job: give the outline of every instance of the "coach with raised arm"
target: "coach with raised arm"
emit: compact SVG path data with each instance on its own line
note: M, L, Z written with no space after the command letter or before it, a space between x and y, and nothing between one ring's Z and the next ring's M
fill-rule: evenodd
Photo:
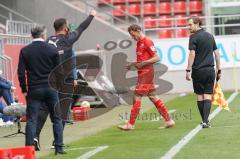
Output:
M63 131L62 120L57 116L55 111L55 107L59 102L57 91L50 87L48 79L50 74L60 63L60 58L56 48L49 45L45 42L47 36L45 26L37 25L31 29L31 32L33 39L32 43L21 49L18 66L18 77L20 85L22 92L26 97L27 103L27 120L26 129L25 146L34 145L34 139L36 131L37 120L39 111L42 104L46 105L46 106L50 113L50 117L53 124L53 128L55 144L55 154L64 154L67 152L63 151ZM60 75L56 73L57 77Z
M197 96L197 103L202 120L201 124L203 128L210 128L210 126L208 118L210 113L211 105L211 101L214 87L215 77L217 81L221 78L220 60L220 56L213 35L207 32L201 27L202 23L201 19L195 16L188 19L189 29L192 34L189 40L189 49L190 51L188 59L188 65L186 71L186 80L191 81L190 74L192 70L191 78L192 76L194 92ZM214 66L214 57L215 55L216 65L216 72Z
M51 36L47 39L47 43L57 48L58 52L60 56L60 60L63 67L65 76L58 80L62 80L64 84L58 89L60 102L60 109L57 114L63 119L63 129L65 125L65 122L69 120L70 107L71 107L73 100L72 98L73 94L74 88L77 84L76 63L76 58L74 54L73 48L73 44L79 39L81 35L88 27L96 14L96 10L92 10L89 15L75 30L71 31L69 27L68 22L65 18L60 18L55 20L53 25L55 30L55 35ZM40 133L43 126L46 120L48 115L48 111L44 105L42 105L41 111L39 117L35 141L35 145L40 149L39 140ZM54 148L54 141L52 147Z

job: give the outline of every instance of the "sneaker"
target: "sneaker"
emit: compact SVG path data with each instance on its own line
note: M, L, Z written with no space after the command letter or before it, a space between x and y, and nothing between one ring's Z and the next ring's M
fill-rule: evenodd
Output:
M159 128L161 129L170 128L174 126L175 124L174 120L171 119L170 121L166 121L164 125L161 127Z
M39 142L37 138L34 138L34 141L35 151L40 151L40 146Z
M134 125L131 125L128 121L126 124L122 125L118 125L118 128L122 130L127 130L125 131L130 130L134 130Z
M51 147L51 149L55 149L55 142L53 140Z
M14 125L14 122L12 121L8 121L4 123L6 124L3 126L10 126Z
M5 123L4 123L2 118L0 118L0 127L5 126Z
M202 128L211 128L211 125L208 123L203 123L202 126Z
M206 124L210 127L211 127L209 120ZM202 122L201 121L200 126L203 126L204 122Z
M55 149L55 141L53 141L51 147L51 149ZM63 144L62 147L70 147L67 145Z

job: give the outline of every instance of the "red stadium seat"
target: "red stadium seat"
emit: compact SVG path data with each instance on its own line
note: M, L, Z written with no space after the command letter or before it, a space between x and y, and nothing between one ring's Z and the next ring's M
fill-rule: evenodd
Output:
M174 13L186 13L186 2L181 1L178 1L174 2Z
M167 2L160 2L159 7L159 12L158 10L159 14L171 14L171 3Z
M142 1L140 0L128 0L129 3L140 3Z
M177 15L174 17L178 19L175 20L175 24L178 26L186 26L188 24L187 19L188 18L184 15Z
M141 8L140 4L131 4L130 6L129 4L128 10L129 14L134 15L140 15L141 13Z
M176 39L177 38L187 37L189 35L187 29L179 29L175 30Z
M160 30L158 33L160 39L165 38L171 38L172 36L171 30Z
M147 28L155 28L156 26L156 21L144 21L144 27ZM155 18L155 17L145 17L144 20L156 19Z
M156 2L156 0L144 0L144 2Z
M168 15L164 16L161 16L158 18L163 20L159 20L158 23L158 27L171 27L172 25L172 20L169 20L167 19L172 17Z
M113 9L113 16L120 17L125 16L125 14L116 9ZM123 11L126 11L126 9L125 5L117 5L119 6L114 6L117 8Z
M113 3L116 4L125 4L126 2L126 0L113 0Z
M111 2L111 0L98 0L98 5L106 4L104 3L106 2L108 4L112 3Z
M152 3L147 3L145 4L144 5L144 15L152 15L156 14L156 5Z
M202 2L200 1L195 1L197 0L193 1L190 1L189 8L190 8L190 12L202 12L203 6L202 7Z

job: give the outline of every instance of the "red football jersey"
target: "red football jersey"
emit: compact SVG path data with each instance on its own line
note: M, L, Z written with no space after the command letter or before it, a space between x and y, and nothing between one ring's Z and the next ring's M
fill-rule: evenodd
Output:
M142 95L146 95L155 90L154 81L153 83L154 77L154 68L152 64L148 65L143 67L144 68L138 69L138 80L137 85L135 91L135 93ZM137 62L140 62L148 60L152 58L157 53L154 47L154 43L149 39L145 37L137 43L136 54L137 52Z
M151 58L156 54L157 54L156 50L155 50L153 41L149 39L146 37L142 39L143 40L138 41L136 50L137 56L137 62L141 62L147 60Z

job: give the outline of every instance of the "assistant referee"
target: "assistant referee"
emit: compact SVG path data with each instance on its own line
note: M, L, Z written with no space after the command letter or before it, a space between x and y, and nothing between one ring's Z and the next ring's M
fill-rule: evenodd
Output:
M220 56L213 35L207 32L202 28L202 20L198 17L195 16L188 19L188 22L190 33L192 33L189 40L189 49L190 51L188 59L188 65L186 71L186 80L191 81L190 74L192 70L191 78L192 77L194 92L197 96L197 103L202 120L201 124L203 128L209 128L210 126L208 118L210 113L211 105L211 101L214 87L215 77L217 81L221 78L220 60ZM214 62L214 57L215 55L216 67L216 73L215 75Z

